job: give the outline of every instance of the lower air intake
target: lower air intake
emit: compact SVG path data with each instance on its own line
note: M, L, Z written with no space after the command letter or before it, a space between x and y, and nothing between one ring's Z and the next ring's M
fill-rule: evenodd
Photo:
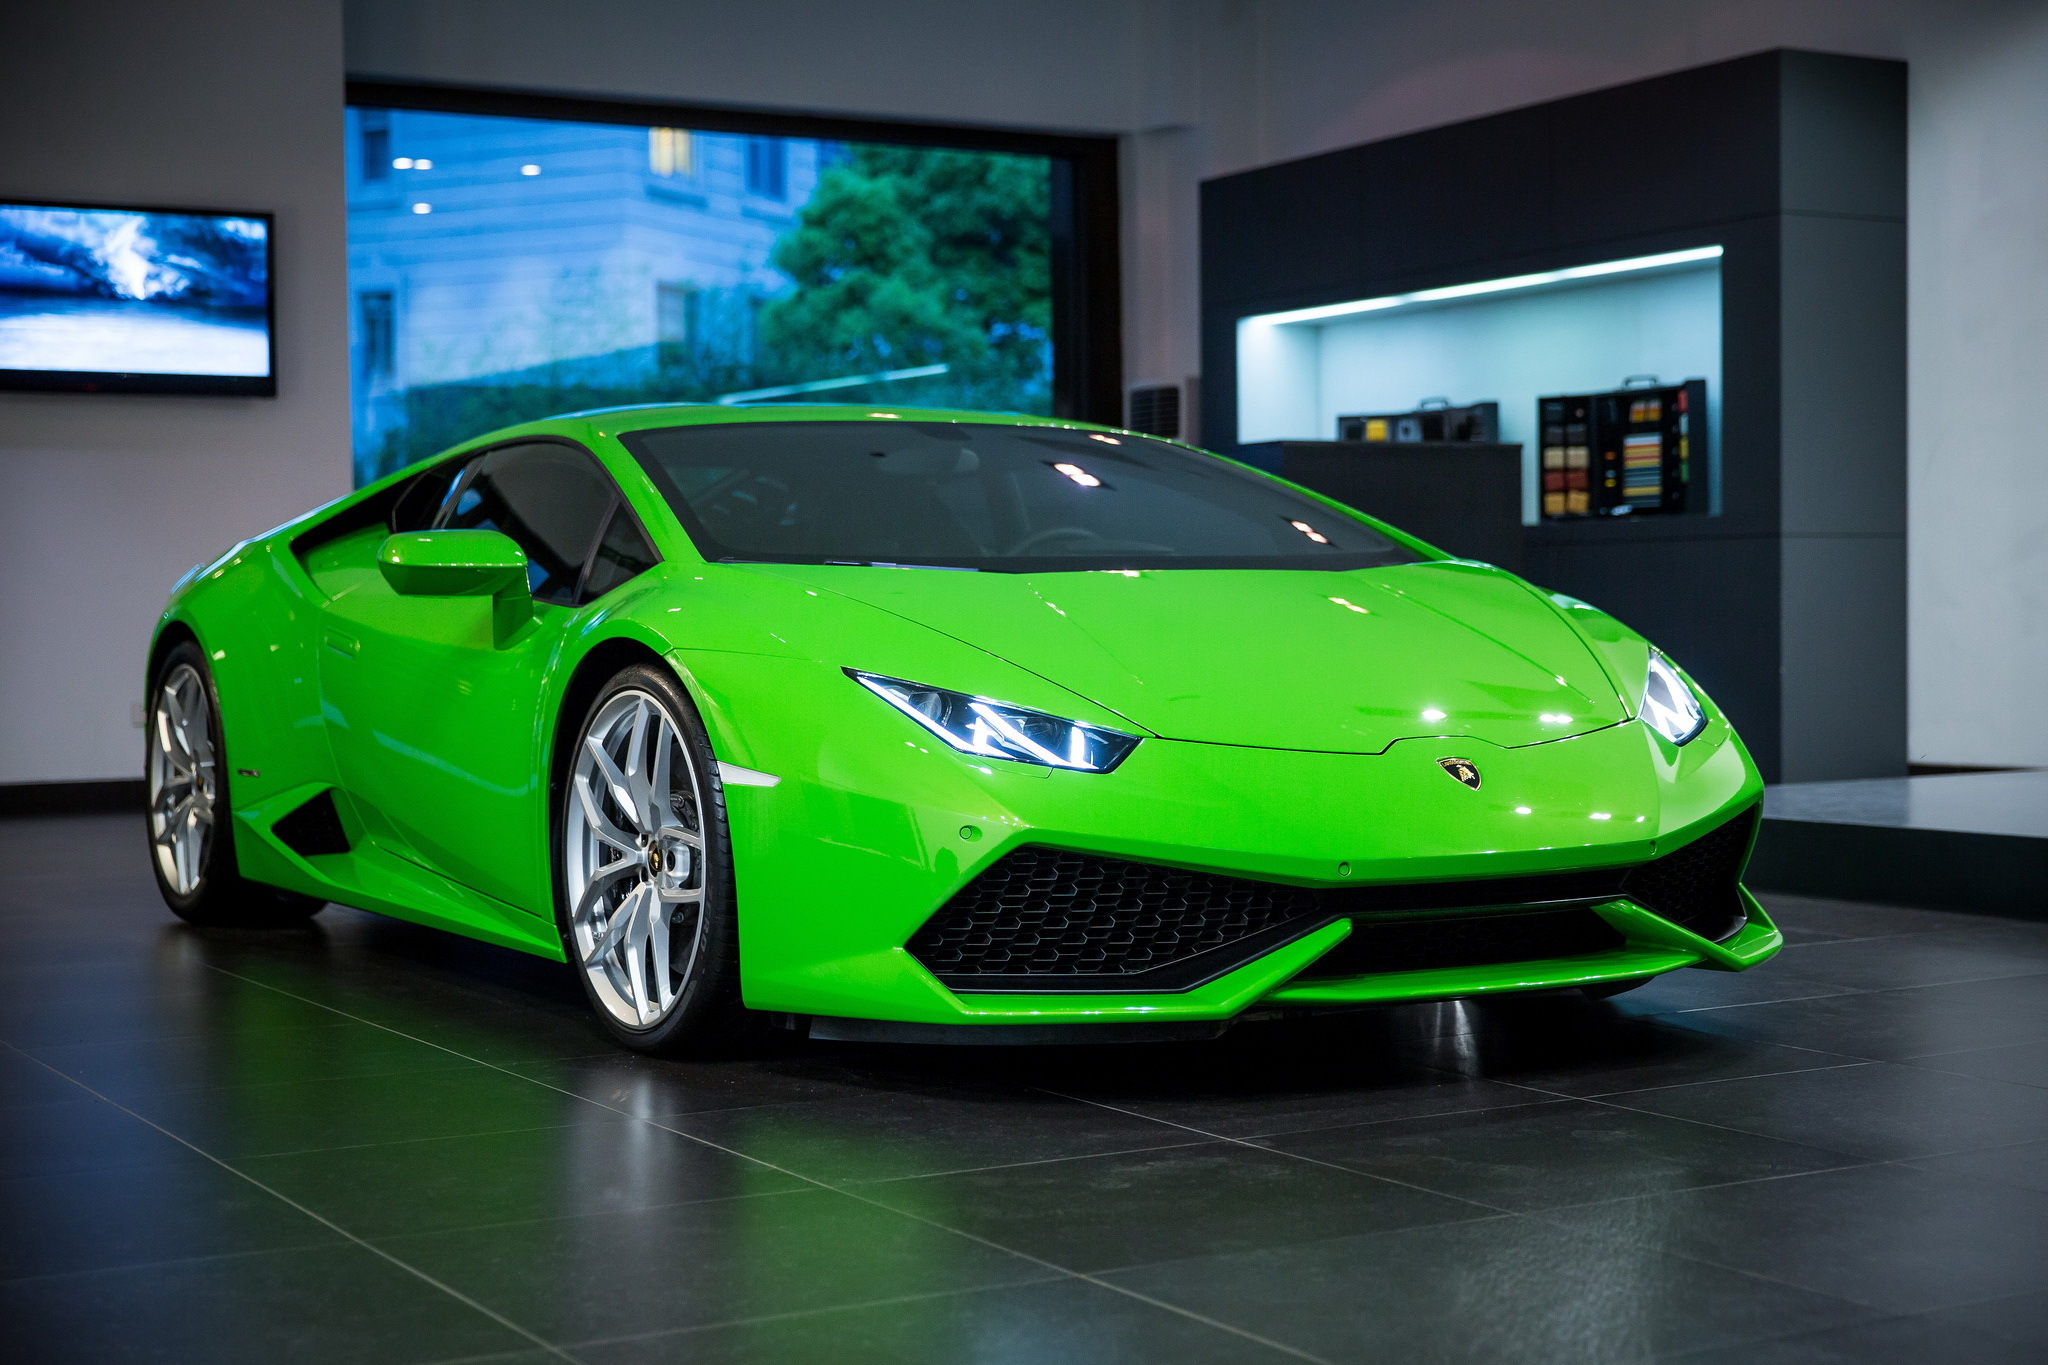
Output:
M1753 807L1714 830L1671 853L1630 870L1622 883L1622 892L1637 903L1711 941L1720 942L1732 937L1748 920L1739 889L1739 879L1749 855L1761 808Z
M1618 947L1623 939L1589 907L1624 896L1716 942L1734 934L1744 921L1738 882L1758 815L1753 808L1673 853L1645 864L1509 878L1331 888L1300 887L1030 846L1011 851L966 885L910 938L906 949L947 987L962 992L1165 992L1190 990L1342 915L1353 921L1352 935L1312 970L1318 976L1479 965L1582 955Z

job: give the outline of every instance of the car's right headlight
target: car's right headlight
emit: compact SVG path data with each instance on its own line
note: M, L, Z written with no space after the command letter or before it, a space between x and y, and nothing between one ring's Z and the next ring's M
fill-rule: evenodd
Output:
M1706 724L1705 708L1672 663L1659 651L1652 649L1649 653L1648 674L1639 713L1644 721L1675 745L1681 746L1697 736Z
M981 697L850 669L845 670L853 679L956 750L970 754L1075 771L1105 773L1115 768L1139 743L1138 737Z

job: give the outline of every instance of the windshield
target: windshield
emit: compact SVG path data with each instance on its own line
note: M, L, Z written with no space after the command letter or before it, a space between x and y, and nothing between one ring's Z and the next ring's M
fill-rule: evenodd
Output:
M712 423L623 435L707 560L939 567L1013 572L1162 568L1348 569L1414 562L1422 557L1355 518L1224 460L1142 437L1019 425L898 421Z

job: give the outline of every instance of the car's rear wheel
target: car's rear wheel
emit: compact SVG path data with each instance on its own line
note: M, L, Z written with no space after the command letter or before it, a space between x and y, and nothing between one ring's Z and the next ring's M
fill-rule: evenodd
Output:
M617 1041L639 1051L673 1054L726 1048L750 1030L750 1017L741 1005L731 858L722 787L707 736L688 697L668 673L650 665L634 665L614 675L578 720L557 803L558 902L564 946L601 1021Z
M241 878L235 857L226 755L217 693L202 649L188 639L166 653L153 676L148 711L145 771L151 863L162 897L172 911L192 924L267 927L300 924L324 902Z

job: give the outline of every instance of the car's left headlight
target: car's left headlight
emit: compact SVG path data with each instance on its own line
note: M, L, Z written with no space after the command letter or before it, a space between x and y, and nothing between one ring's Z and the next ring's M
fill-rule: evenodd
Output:
M1707 723L1704 708L1696 695L1669 660L1653 648L1649 654L1648 674L1639 713L1644 721L1674 744L1681 746L1697 736Z
M1105 773L1115 768L1139 743L1139 737L980 697L850 669L849 676L961 753L1084 772Z

